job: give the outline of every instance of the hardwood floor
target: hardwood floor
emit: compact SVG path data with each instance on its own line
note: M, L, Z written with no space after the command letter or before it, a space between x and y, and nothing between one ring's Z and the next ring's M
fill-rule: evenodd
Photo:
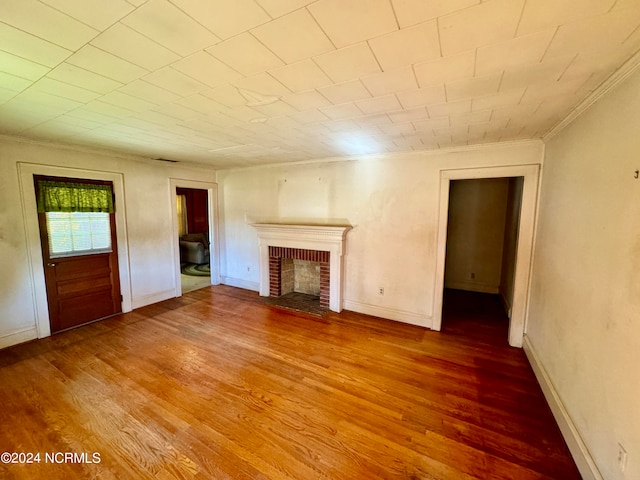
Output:
M0 451L41 453L40 464L0 464L0 478L239 479L580 479L523 352L506 345L506 320L480 300L448 293L443 333L349 312L321 317L289 312L264 304L255 292L220 286L198 290L170 300L51 337L0 351ZM469 319L474 301L485 322ZM65 460L100 460L96 463L50 462Z

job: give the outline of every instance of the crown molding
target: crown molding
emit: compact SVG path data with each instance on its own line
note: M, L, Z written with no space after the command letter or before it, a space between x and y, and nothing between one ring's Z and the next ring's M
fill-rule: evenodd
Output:
M634 73L640 64L640 49L628 60L584 99L562 120L558 123L542 137L543 142L547 142L575 121L577 118L611 90L621 83Z

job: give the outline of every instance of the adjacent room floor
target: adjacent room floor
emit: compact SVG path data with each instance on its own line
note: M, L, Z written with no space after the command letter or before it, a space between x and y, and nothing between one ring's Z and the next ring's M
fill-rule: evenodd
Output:
M458 312L444 320L442 333L346 311L319 317L266 305L255 292L220 285L193 291L183 296L47 338L0 351L0 451L41 453L40 464L0 464L0 477L20 479L102 478L297 479L580 479L578 473L522 350L507 346L505 320L473 321L475 299L454 294L446 298L446 312ZM45 462L46 453L72 452L74 462Z

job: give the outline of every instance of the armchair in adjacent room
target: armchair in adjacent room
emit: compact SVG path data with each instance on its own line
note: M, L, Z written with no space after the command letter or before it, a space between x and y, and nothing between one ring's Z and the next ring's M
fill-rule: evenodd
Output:
M205 264L209 263L210 259L209 243L205 234L203 233L181 235L179 242L180 248L180 260L185 263L200 264Z

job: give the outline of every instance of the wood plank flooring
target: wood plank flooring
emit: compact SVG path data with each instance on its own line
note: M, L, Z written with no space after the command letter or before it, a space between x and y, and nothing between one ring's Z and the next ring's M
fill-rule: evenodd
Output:
M15 479L346 479L580 479L522 350L506 346L506 320L495 307L480 298L449 291L445 301L444 330L437 332L351 312L329 313L323 317L289 312L266 304L253 292L218 285L51 337L0 351L0 451L41 453L40 464L0 464L0 478ZM474 310L485 318L472 320Z

